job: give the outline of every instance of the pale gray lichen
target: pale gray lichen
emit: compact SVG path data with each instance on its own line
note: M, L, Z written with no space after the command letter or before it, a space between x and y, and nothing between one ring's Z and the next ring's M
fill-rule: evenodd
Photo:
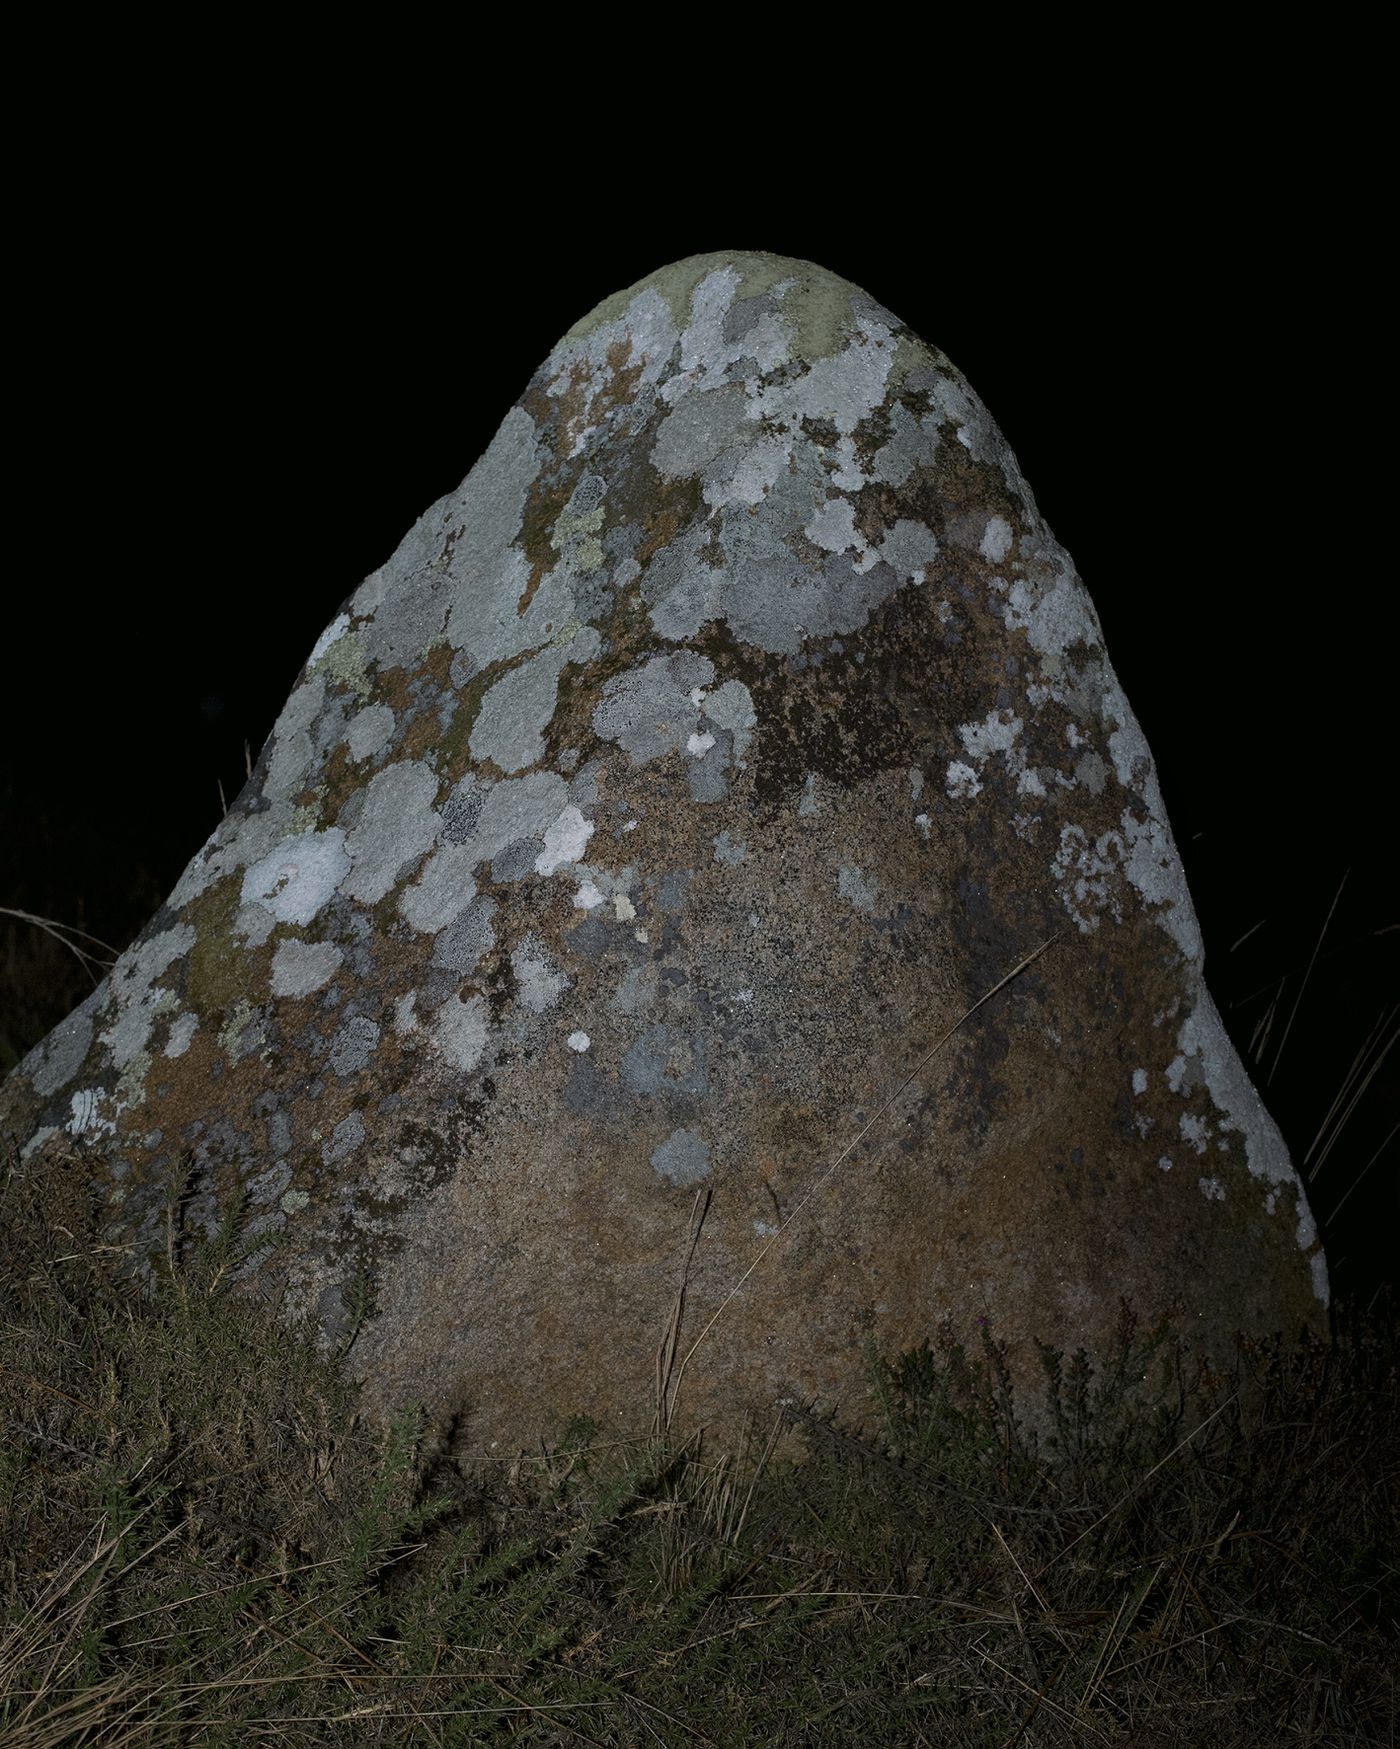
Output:
M379 1025L366 1015L355 1015L348 1018L335 1035L328 1058L329 1067L335 1075L342 1078L359 1072L366 1068L379 1044L380 1030Z
M460 996L451 996L434 1017L431 1030L432 1041L449 1066L465 1074L476 1068L485 1052L489 1027L485 1001L480 995L474 995L464 1001Z
M1061 828L1058 847L1051 865L1051 873L1063 906L1083 934L1091 933L1098 928L1102 916L1108 914L1116 922L1122 922L1121 868L1124 854L1123 840L1118 833L1109 831L1090 842L1082 827L1072 824Z
M992 564L1000 565L1010 552L1014 541L1014 532L1006 519L998 515L991 517L988 521L978 549L982 557Z
M688 1186L699 1182L710 1174L710 1147L700 1135L689 1129L680 1129L673 1132L651 1155L651 1164L658 1174L677 1187Z
M961 725L958 732L968 756L979 764L985 763L994 753L1011 754L1024 725L1021 718L1008 710L991 711L981 722Z
M1039 585L1027 579L1017 579L1010 588L1005 609L1007 629L1024 631L1032 648L1042 656L1042 672L1052 677L1061 674L1065 652L1077 644L1096 650L1102 642L1098 620L1087 595L1066 562L1048 585Z
M456 919L437 935L430 964L464 977L472 972L497 942L492 920L498 910L498 901L488 895L479 895L464 907Z
M586 819L575 805L568 803L545 830L543 847L534 864L535 871L543 875L552 875L558 868L579 863L595 828L593 822Z
M87 1087L76 1090L71 1096L68 1120L64 1127L73 1137L92 1140L115 1133L117 1107L104 1088Z
M257 902L240 905L233 920L234 931L242 938L245 945L254 948L263 946L271 936L280 920L275 911Z
M879 888L860 869L852 865L841 864L837 872L837 889L842 898L858 910L868 913L875 911Z
M915 469L932 461L933 452L939 442L940 418L936 412L920 417L911 412L903 403L897 401L890 413L891 437L877 452L874 459L874 478L897 488L904 486Z
M532 931L524 936L511 953L511 964L516 980L521 1002L530 1014L542 1014L553 1008L572 981L559 967L537 936Z
M350 757L358 762L372 758L386 747L394 732L396 724L395 714L388 706L378 705L359 710L349 721L346 737Z
M490 760L506 773L519 772L537 763L545 753L545 733L554 717L560 676L566 664L585 664L595 656L601 643L598 632L590 626L579 630L567 645L553 644L504 674L485 694L470 737L470 751L478 760Z
M641 666L604 684L602 700L591 715L596 734L621 746L635 765L644 765L669 752L680 752L697 728L699 712L690 695L696 687L708 687L716 670L706 657L685 651L651 657Z
M948 796L953 799L972 799L981 793L982 785L974 768L960 760L949 761L945 777L945 786Z
M371 778L363 793L363 805L352 830L346 836L344 846L352 867L339 883L341 893L364 904L373 904L388 895L404 869L417 862L437 842L442 822L434 807L439 781L429 766L420 761L403 761L384 767Z
M183 1055L193 1041L199 1029L198 1017L193 1012L186 1012L177 1016L170 1026L163 1053L166 1058L174 1059Z
M350 615L343 612L334 618L330 625L322 632L307 660L306 667L308 671L313 670L329 650L350 628Z
M749 689L742 681L730 679L724 682L703 698L702 717L716 727L732 736L733 758L742 767L757 721L756 712Z
M36 1047L22 1061L19 1072L28 1077L37 1092L47 1100L78 1073L91 1048L94 1028L94 1014L102 1000L103 992L99 990L92 993Z
M322 1158L327 1165L338 1164L363 1145L365 1138L365 1127L363 1115L360 1111L352 1111L335 1126L330 1137L322 1145ZM287 1199L283 1198L283 1206L287 1207Z
M1296 1243L1307 1253L1317 1242L1316 1225L1282 1137L1229 1038L1213 999L1202 983L1194 1009L1181 1024L1177 1040L1180 1054L1168 1071L1177 1086L1184 1085L1187 1064L1195 1067L1220 1117L1221 1125L1242 1135L1249 1173L1271 1185L1290 1185L1294 1189L1297 1212ZM1313 1289L1324 1307L1330 1298L1325 1260L1320 1249L1310 1262Z
M241 890L244 904L260 908L276 922L300 926L309 925L340 888L351 869L351 859L346 850L345 834L334 826L322 832L302 834L289 838L245 869Z
M484 793L473 823L461 840L475 865L491 861L519 844L537 843L541 846L569 806L567 782L557 772L539 771L493 784Z
M279 997L301 998L312 994L329 983L344 961L343 950L332 942L307 942L296 939L285 939L278 943L271 966L270 987L273 995Z
M155 981L166 973L172 964L188 952L195 939L194 930L187 924L183 924L141 939L118 958L111 975L112 992L116 1002L116 1015L100 1036L109 1049L114 1067L121 1070L146 1047L155 1017L179 1002L172 990L155 988Z
M897 577L910 579L922 585L928 568L937 556L938 544L936 537L924 524L907 519L899 519L885 536L878 550L878 557L892 568Z
M433 851L424 864L417 879L403 889L398 902L399 911L416 931L435 934L456 919L477 894L474 871L479 859L470 845L444 844Z
M293 690L275 725L269 746L262 792L271 800L288 800L302 788L315 758L312 727L325 702L325 676L318 675L305 680Z

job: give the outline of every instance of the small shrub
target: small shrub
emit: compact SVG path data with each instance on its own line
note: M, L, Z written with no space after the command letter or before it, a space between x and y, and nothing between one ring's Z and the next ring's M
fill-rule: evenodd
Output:
M111 1268L76 1153L4 1168L0 1484L0 1741L24 1749L81 1744L794 1744L1382 1744L1392 1740L1399 1448L1393 1314L1340 1315L1332 1345L1247 1345L1228 1379L1189 1366L1166 1328L1142 1334L1125 1306L1116 1351L1100 1374L1081 1356L1044 1351L1045 1400L1023 1418L992 1331L944 1331L917 1352L868 1360L883 1412L877 1428L844 1427L795 1405L733 1457L664 1432L619 1448L581 1414L538 1453L476 1468L454 1460L452 1435L408 1415L381 1433L361 1423L342 1362L233 1286L242 1249L233 1218L209 1241L176 1244L145 1291ZM778 1434L797 1429L803 1461L774 1459Z

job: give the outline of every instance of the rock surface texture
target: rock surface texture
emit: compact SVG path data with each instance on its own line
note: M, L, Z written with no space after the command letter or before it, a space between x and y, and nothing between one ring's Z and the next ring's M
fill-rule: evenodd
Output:
M1094 608L989 416L955 368L861 290L805 262L738 252L688 259L607 301L557 345L462 486L430 509L319 638L240 799L101 988L26 1059L0 1092L0 1124L32 1150L65 1145L103 1191L113 1243L163 1253L172 1185L187 1229L213 1229L244 1190L251 1234L280 1240L252 1255L243 1275L342 1340L358 1280L370 1280L375 1308L349 1351L372 1405L461 1413L473 1451L530 1443L574 1412L626 1433L650 1420L657 1359L689 1258L680 1354L777 1232L688 1363L675 1416L728 1438L742 1412L791 1399L860 1412L867 1338L888 1353L987 1315L1026 1378L1038 1377L1033 1338L1102 1353L1125 1293L1145 1316L1173 1306L1204 1347L1226 1353L1233 1332L1325 1327L1326 1269L1301 1185L1203 985L1201 939L1144 739L1107 660ZM829 1166L941 1035L1045 941L1052 944L963 1023L834 1173Z

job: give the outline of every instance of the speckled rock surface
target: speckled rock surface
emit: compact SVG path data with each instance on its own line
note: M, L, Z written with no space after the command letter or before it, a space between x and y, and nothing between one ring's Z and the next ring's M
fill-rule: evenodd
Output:
M51 1138L74 1149L110 1204L111 1238L141 1256L164 1248L168 1188L182 1185L185 1224L212 1228L243 1187L255 1235L279 1236L244 1275L341 1338L357 1274L372 1280L377 1308L349 1351L375 1407L421 1399L436 1416L465 1410L468 1447L529 1443L575 1411L622 1432L645 1424L699 1191L713 1193L689 1267L682 1351L781 1224L794 1216L689 1361L676 1414L725 1434L741 1411L791 1397L859 1411L867 1337L889 1352L985 1314L1033 1378L1032 1337L1098 1349L1126 1292L1146 1315L1173 1304L1203 1344L1223 1349L1233 1331L1325 1325L1326 1270L1298 1178L1204 988L1200 936L1144 739L1109 665L1092 605L984 408L954 368L865 293L805 262L735 253L682 261L605 303L557 345L462 486L429 510L318 640L245 791L114 973L0 1089L0 1120L30 1153ZM1042 942L1059 939L965 1023L843 1165L797 1205L938 1036Z

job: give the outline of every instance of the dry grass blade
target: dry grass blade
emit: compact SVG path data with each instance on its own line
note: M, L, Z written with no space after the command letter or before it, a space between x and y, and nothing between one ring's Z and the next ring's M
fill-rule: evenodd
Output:
M81 1741L101 1721L104 1744L154 1740L120 1732L113 1737L104 1730L107 1719L122 1707L149 1700L156 1690L149 1682L112 1678L65 1696L63 1683L79 1658L73 1644L104 1585L112 1584L173 1539L173 1532L160 1537L112 1576L110 1568L127 1532L109 1536L100 1525L93 1536L93 1548L84 1556L80 1545L0 1643L0 1697L25 1701L14 1718L6 1722L5 1743L36 1749L43 1745ZM48 1645L47 1660L33 1687L23 1687L21 1674Z
M64 1401L88 1414L106 1420L112 1419L103 1411L98 1409L78 1398L29 1374L0 1364L0 1373L21 1380L33 1388L43 1391Z
M1387 1038L1384 1031L1400 1014L1398 1007L1387 1013L1383 1011L1355 1057L1304 1158L1308 1179L1312 1180L1321 1168L1400 1036L1400 1025L1394 1025ZM1367 1061L1374 1051L1375 1061Z
M1273 1026L1278 1010L1278 998L1276 994L1262 1017L1256 1024L1251 1034L1249 1049L1252 1060L1257 1064L1261 1062L1268 1048Z
M4 1724L1 1740L6 1749L70 1749L79 1744L92 1744L103 1749L163 1749L187 1741L187 1734L177 1723L159 1724L150 1715L162 1696L165 1685L112 1676L63 1698L47 1696L43 1714L23 1716Z
M1096 1741L1103 1742L1111 1741L1098 1728L1052 1699L1043 1689L1037 1688L996 1659L979 1642L975 1642L972 1649L975 1654L1033 1699L1037 1706L1045 1706L1060 1716L1077 1732L1087 1731Z
M1149 1572L1132 1593L1124 1597L1101 1643L1081 1700L1081 1707L1092 1703L1106 1679L1106 1668L1131 1629L1147 1598L1167 1564L1165 1559Z
M1314 948L1296 997L1268 1078L1271 1085L1285 1048L1324 939L1350 872L1349 868L1344 873Z
M1400 1121L1391 1129L1370 1158L1357 1174L1351 1185L1333 1208L1332 1215L1334 1219L1354 1191L1366 1176L1371 1168L1400 1133Z
M1261 918L1234 941L1230 945L1228 951L1233 953L1254 935L1269 919Z
M1020 1577L1027 1591L1037 1605L1043 1619L1047 1621L1063 1647L1068 1645L1066 1637L1055 1622L1053 1613L1035 1582L1027 1573L1025 1568L1008 1543L999 1526L992 1520L991 1527L1003 1552Z
M670 1381L678 1345L689 1272L712 1196L712 1188L707 1186L697 1192L692 1206L687 1248L667 1330L657 1353L653 1433L659 1433L670 1428L674 1407L674 1393L670 1391Z
M869 1131L912 1084L927 1065L969 1019L1048 950L1065 932L1057 931L1028 954L961 1014L923 1055L913 1068L862 1127L853 1139L821 1174L797 1203L788 1217L765 1243L709 1319L681 1361L672 1396L673 1403L679 1392L689 1363L722 1313L740 1292L749 1278L784 1236L805 1207L854 1150Z
M100 981L91 968L97 967L104 973L110 969L118 956L118 950L105 941L75 927L16 908L0 906L0 916L8 916L40 928L78 958L96 986ZM113 957L105 961L90 953L70 937L92 942Z
M1237 1393L1232 1391L1211 1413L1176 1444L1167 1454L1133 1482L1109 1508L1062 1547L1042 1566L1037 1576L1042 1582L1046 1572L1083 1540L1103 1525L1144 1487L1153 1476L1183 1450L1236 1400Z

